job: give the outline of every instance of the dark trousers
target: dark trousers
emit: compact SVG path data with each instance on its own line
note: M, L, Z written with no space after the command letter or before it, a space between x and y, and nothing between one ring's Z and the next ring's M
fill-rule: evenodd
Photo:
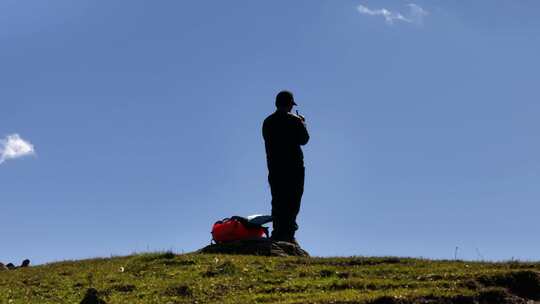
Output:
M298 227L296 219L300 209L301 200L304 190L305 169L302 165L301 167L289 167L282 169L270 170L268 178L271 190L272 198L272 210L273 224L272 239L278 240L289 241L294 240L294 235Z

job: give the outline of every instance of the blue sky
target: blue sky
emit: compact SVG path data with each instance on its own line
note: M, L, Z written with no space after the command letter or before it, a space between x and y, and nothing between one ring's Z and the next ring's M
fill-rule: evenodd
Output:
M0 3L0 139L16 133L35 146L36 156L5 160L0 166L1 245L0 260L5 263L30 258L34 263L170 249L179 252L193 251L209 243L212 222L227 216L270 212L270 198L261 128L262 120L274 110L273 99L279 89L294 91L299 111L306 116L312 141L304 148L307 178L297 238L313 256L381 255L452 258L457 245L459 259L512 259L540 260L540 207L539 76L540 66L540 4L536 1L414 1L427 14L415 15L407 1L165 1L5 1ZM386 21L380 10L404 17Z

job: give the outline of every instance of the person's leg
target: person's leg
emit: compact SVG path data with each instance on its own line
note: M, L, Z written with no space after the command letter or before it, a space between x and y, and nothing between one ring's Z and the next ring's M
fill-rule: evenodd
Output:
M273 196L272 201L272 209L273 227L271 237L274 240L284 240L284 227L286 226L284 220L284 214L282 206L281 201L278 196Z
M293 209L292 211L293 213L294 231L298 230L298 226L296 220L297 217L299 213L301 205L301 201L304 191L305 174L305 170L303 167L298 169L297 175L295 175L296 179L294 185L295 185L294 194L293 205ZM294 238L294 234L293 232L293 236Z
M299 168L287 168L286 171L277 173L275 172L271 173L268 178L272 195L272 210L273 224L272 239L290 241L294 241L295 232L298 228L296 219L300 209L301 200L304 190L305 169L303 167Z
M271 190L272 198L271 205L272 203L272 208L273 228L271 236L272 240L284 240L286 232L286 223L287 211L286 207L287 200L285 195L286 193L284 179L280 174L270 173L268 178Z
M291 176L291 187L290 191L291 195L290 201L289 216L289 233L288 237L293 241L295 240L295 233L298 229L298 225L296 220L300 210L302 196L304 191L305 171L303 167L295 170Z

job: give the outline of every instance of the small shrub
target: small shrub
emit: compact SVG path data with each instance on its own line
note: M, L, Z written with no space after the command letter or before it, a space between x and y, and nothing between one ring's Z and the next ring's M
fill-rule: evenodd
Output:
M393 297L387 296L384 296L380 297L369 303L372 304L395 304L399 303L397 299Z
M347 272L336 272L337 277L342 279L346 279L351 277L351 273Z
M480 304L505 303L506 303L509 296L508 292L503 288L490 288L484 290L480 292L478 299Z
M332 270L326 269L324 269L320 271L319 274L322 277L330 277L336 275L336 272Z
M164 265L169 266L189 266L197 264L193 261L189 260L165 260L163 263Z
M508 288L510 292L520 297L533 300L540 300L540 276L537 272L531 271L518 271L509 273L487 276L483 276L477 279L480 283L488 287L503 287Z
M164 253L163 253L157 256L157 259L171 259L175 258L176 255L173 252L169 251Z
M478 303L474 297L472 296L467 296L459 295L457 296L453 296L455 297L451 298L451 303L454 304L474 304Z

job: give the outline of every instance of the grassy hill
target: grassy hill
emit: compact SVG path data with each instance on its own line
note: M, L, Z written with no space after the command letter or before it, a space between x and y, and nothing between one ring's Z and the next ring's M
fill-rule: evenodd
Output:
M379 303L535 303L531 300L540 300L540 263L490 263L455 261L439 261L393 257L373 258L354 257L346 258L287 258L247 256L156 253L111 258L64 262L0 272L0 303L19 304L80 303L90 287L97 290L98 297L107 303Z

